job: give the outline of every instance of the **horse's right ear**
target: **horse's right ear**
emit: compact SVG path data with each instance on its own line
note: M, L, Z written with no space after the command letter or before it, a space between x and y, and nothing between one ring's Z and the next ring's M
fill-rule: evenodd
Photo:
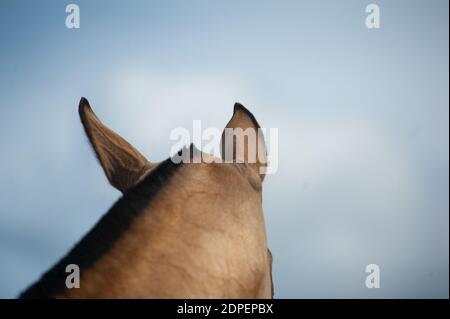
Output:
M222 159L226 162L245 163L258 174L262 181L264 179L267 163L266 147L263 134L260 129L260 126L251 112L239 103L235 103L232 117L226 126L222 134L221 145L221 151Z
M95 114L91 108L87 99L81 98L79 105L79 114L86 133L91 144L110 184L119 190L124 193L131 187L135 185L136 183L146 170L152 166L140 152L138 151L125 140L102 123Z

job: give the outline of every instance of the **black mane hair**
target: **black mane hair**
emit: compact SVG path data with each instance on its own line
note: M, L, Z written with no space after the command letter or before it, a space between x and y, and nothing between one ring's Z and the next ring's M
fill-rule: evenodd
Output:
M150 174L139 183L127 191L109 210L85 236L72 248L68 254L64 257L49 270L34 284L20 294L19 298L53 298L56 294L60 293L66 288L65 281L68 274L65 270L68 264L75 264L79 266L81 274L110 249L115 242L125 233L135 219L141 214L144 209L159 191L184 163L175 164L172 160L172 158L168 158L157 166Z

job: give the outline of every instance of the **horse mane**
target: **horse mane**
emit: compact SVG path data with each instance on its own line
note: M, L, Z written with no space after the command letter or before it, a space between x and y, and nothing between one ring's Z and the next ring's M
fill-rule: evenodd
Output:
M66 288L65 284L65 280L67 276L66 269L67 265L72 264L78 265L81 273L92 266L95 262L109 250L113 245L129 228L133 222L144 210L152 200L183 164L184 163L174 163L170 157L168 159L160 163L152 172L136 185L128 190L109 210L85 236L58 262L50 269L34 284L20 294L19 298L52 298Z

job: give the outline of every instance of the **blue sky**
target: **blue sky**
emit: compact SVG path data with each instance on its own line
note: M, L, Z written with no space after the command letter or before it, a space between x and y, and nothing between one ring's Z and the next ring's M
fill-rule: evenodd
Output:
M274 256L275 297L296 298L448 297L449 267L449 82L448 1L375 1L381 8L381 29L369 30L364 25L366 1L74 1L81 10L81 28L76 30L65 28L65 1L7 1L0 2L0 146L0 297L13 297L62 256L108 209L120 195L107 182L89 147L78 118L77 105L81 96L86 96L101 119L154 161L165 160L173 143L168 137L172 129L178 127L192 128L192 120L199 119L207 127L223 127L231 115L234 102L239 101L252 111L262 126L279 128L279 171L265 179L263 202L270 247ZM372 290L365 287L365 265L377 263L381 270L381 288Z

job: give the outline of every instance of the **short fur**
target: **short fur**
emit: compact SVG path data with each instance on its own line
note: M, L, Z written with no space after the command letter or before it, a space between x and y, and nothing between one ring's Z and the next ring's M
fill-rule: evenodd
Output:
M258 170L264 163L238 163L222 164L209 162L175 164L171 158L157 164L151 163L121 137L101 123L84 98L80 101L80 116L87 135L110 183L124 194L78 244L37 282L21 294L21 298L273 298L273 288L271 272L272 256L268 249L262 207L262 183L264 176ZM236 104L233 116L226 127L259 128L257 121L251 113L240 104ZM80 266L81 279L80 288L66 288L65 281L67 274L65 270L70 263ZM191 146L191 156L209 156ZM265 153L264 139L259 142Z

